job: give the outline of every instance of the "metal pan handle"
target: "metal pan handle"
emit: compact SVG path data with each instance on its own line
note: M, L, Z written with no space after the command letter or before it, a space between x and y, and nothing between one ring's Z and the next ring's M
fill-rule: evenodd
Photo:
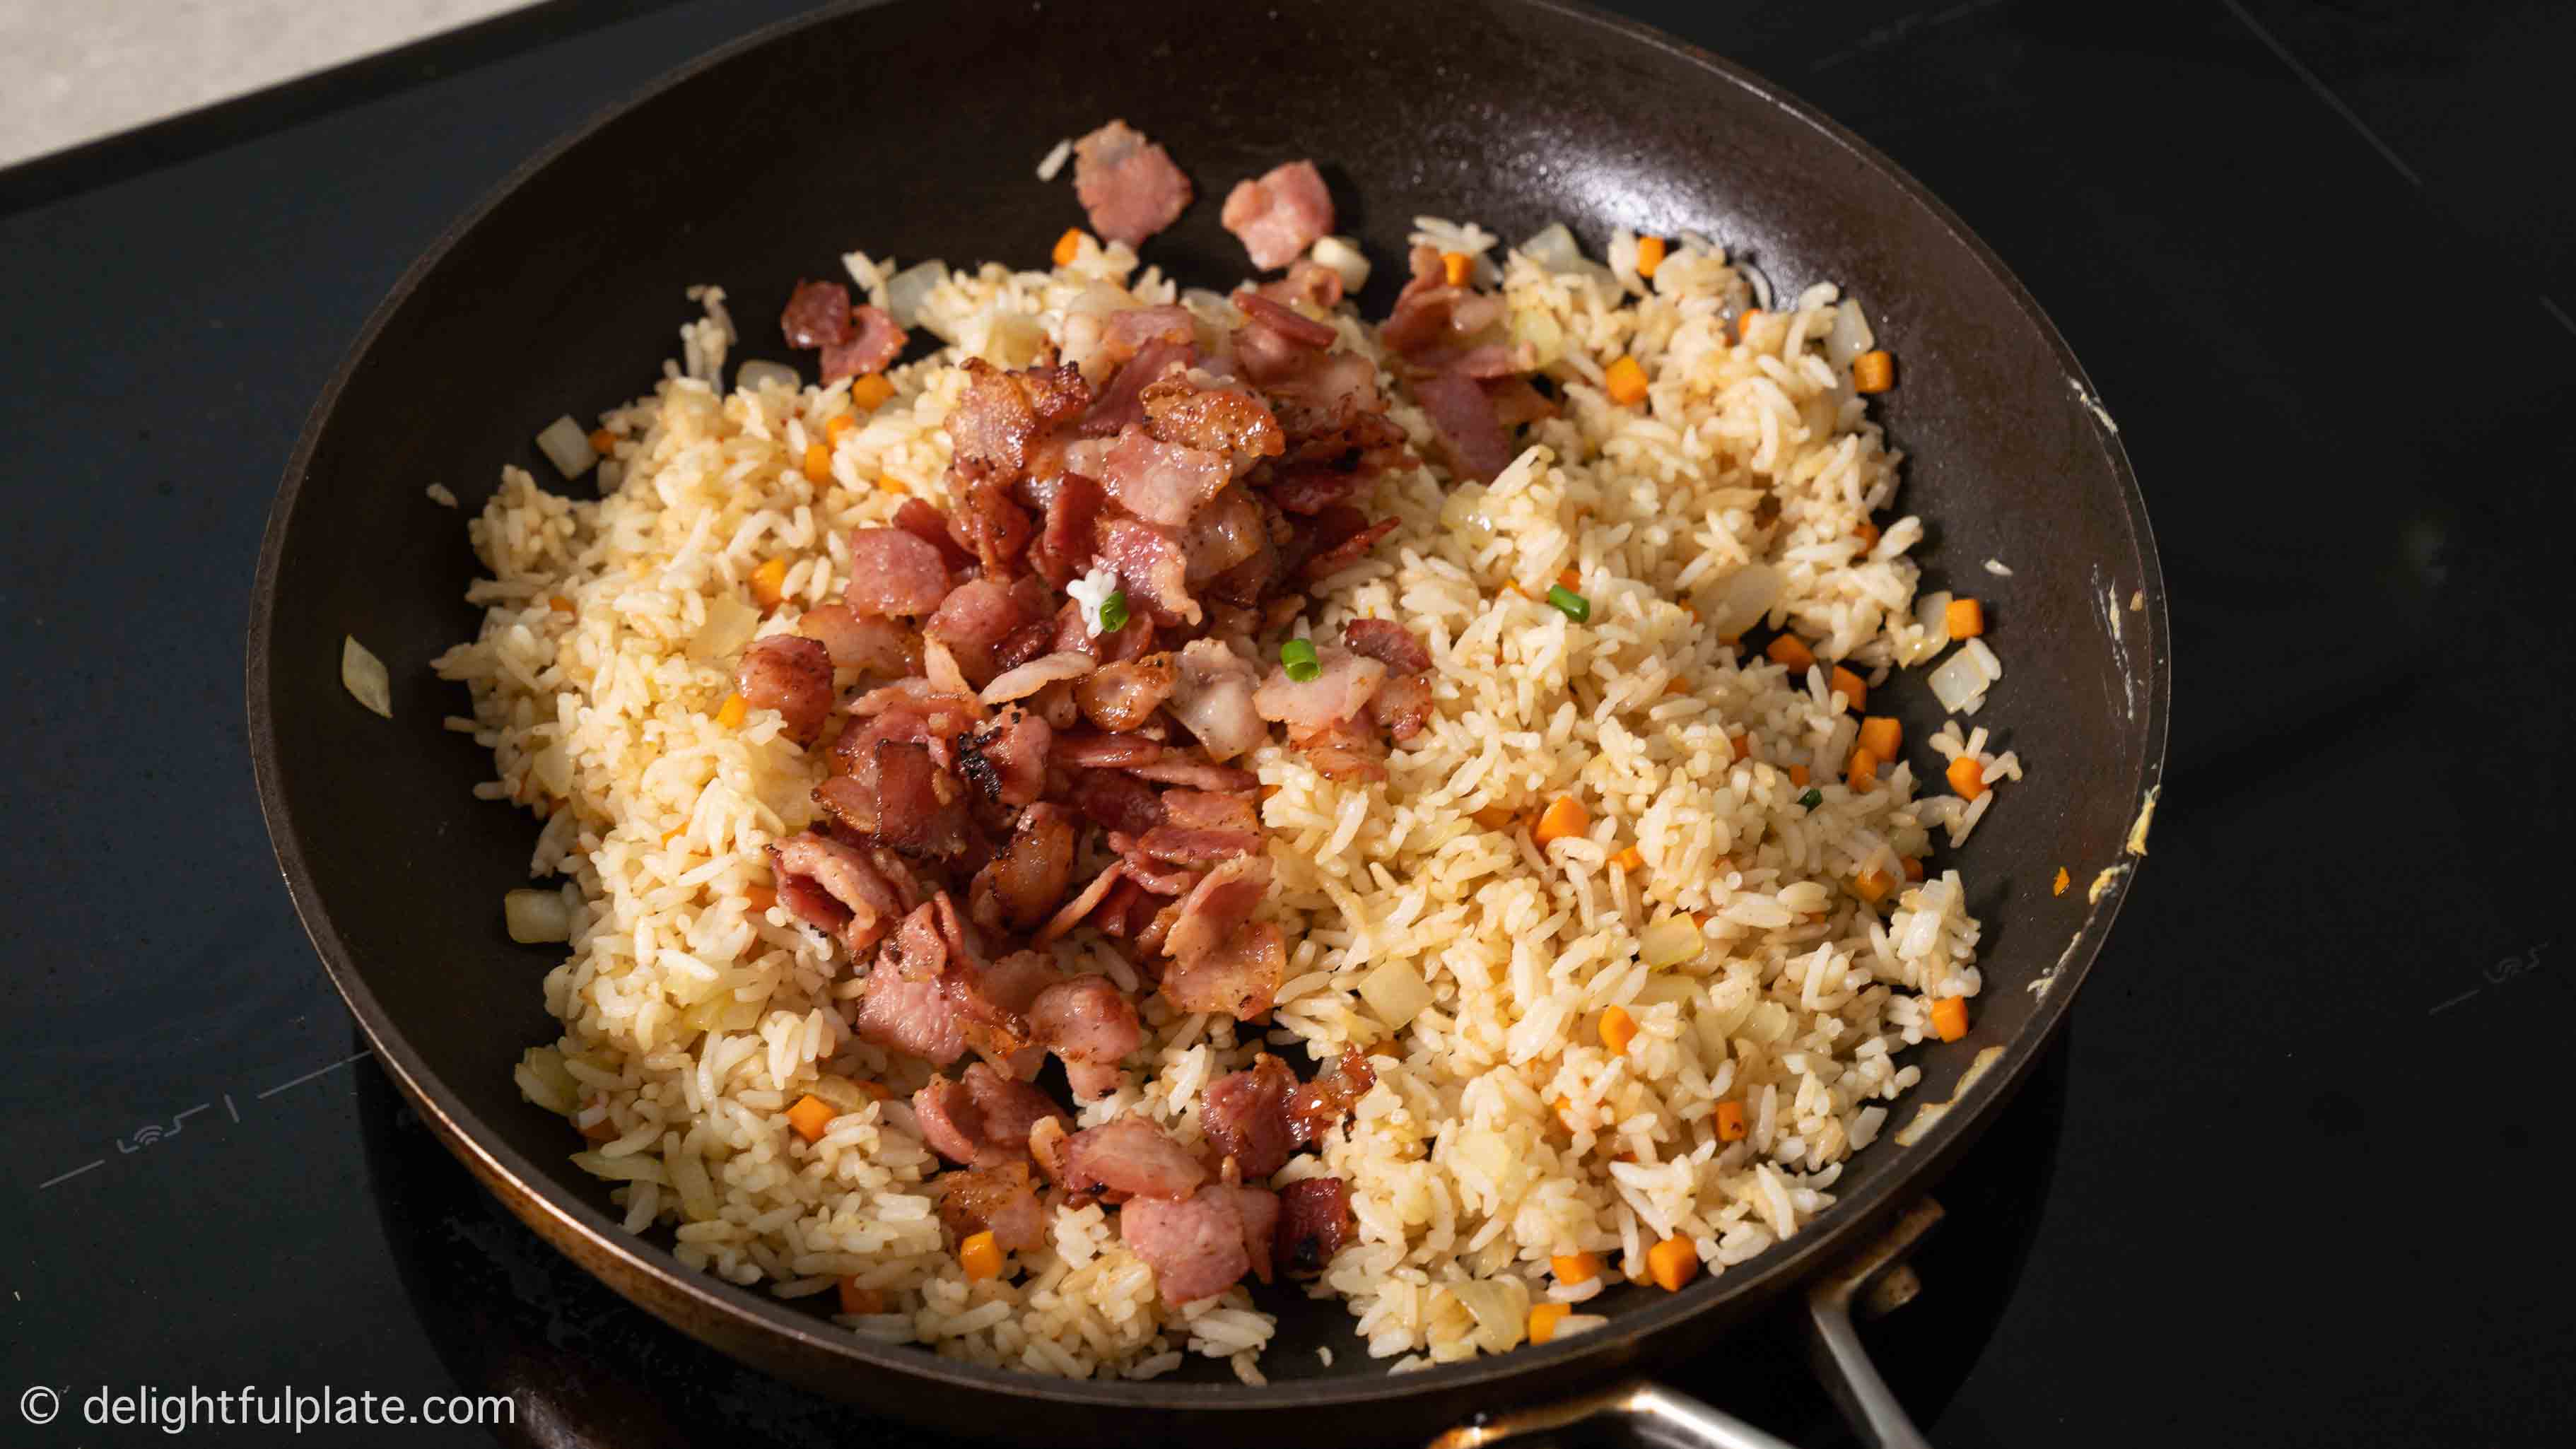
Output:
M1819 1378L1863 1443L1875 1449L1930 1449L1859 1343L1851 1313L1852 1303L1872 1288L1900 1303L1914 1291L1901 1266L1904 1255L1942 1216L1939 1206L1927 1198L1906 1211L1893 1228L1860 1254L1817 1280L1808 1288L1806 1327L1811 1359ZM1455 1428L1433 1440L1428 1449L1477 1449L1599 1418L1616 1419L1636 1439L1667 1449L1795 1449L1783 1440L1666 1386L1639 1379L1626 1381L1596 1393L1519 1410Z

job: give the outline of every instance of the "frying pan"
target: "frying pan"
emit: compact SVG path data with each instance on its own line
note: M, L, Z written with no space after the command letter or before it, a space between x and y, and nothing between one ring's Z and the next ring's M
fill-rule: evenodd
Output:
M320 956L392 1075L454 1152L528 1224L641 1306L777 1376L942 1430L1044 1444L1211 1432L1228 1444L1417 1441L1458 1424L1471 1440L1598 1409L1632 1414L1651 1436L1703 1444L1764 1441L1643 1378L1690 1357L1788 1288L1819 1283L1828 1310L1870 1248L2008 1095L2061 1022L2124 896L2125 873L2092 899L2081 884L2130 862L2123 844L2161 768L2169 678L2163 592L2142 498L2080 368L2032 300L1955 216L1860 141L1751 74L1646 29L1545 0L1222 6L1151 0L1073 7L917 3L832 11L749 38L671 77L528 164L406 273L320 398L289 465L266 532L250 626L248 701L260 795L285 879ZM1151 1383L1067 1381L986 1369L856 1338L809 1311L680 1267L661 1239L620 1232L601 1185L573 1168L562 1120L521 1101L510 1070L522 1048L555 1035L538 984L555 957L509 944L493 903L523 880L534 824L470 796L490 761L439 722L467 705L427 662L476 628L462 519L424 499L439 481L476 509L510 461L551 477L528 440L555 415L589 416L644 389L673 348L690 284L726 285L747 356L787 357L773 320L797 278L832 274L840 251L1032 263L1079 214L1067 186L1032 179L1043 152L1115 115L1166 143L1199 184L1199 202L1144 254L1189 281L1226 286L1245 266L1215 204L1232 180L1311 155L1378 267L1363 310L1383 316L1415 214L1472 218L1510 238L1562 219L1597 253L1610 228L1705 233L1759 266L1782 295L1830 278L1859 298L1903 370L1882 417L1908 458L1900 509L1927 517L1926 581L1991 601L1990 639L2009 669L1983 715L2030 768L1955 862L1988 929L1974 1033L1915 1053L1925 1078L1808 1229L1756 1259L1672 1293L1630 1288L1598 1299L1613 1321L1592 1334L1396 1377L1364 1353L1340 1304L1266 1292L1282 1323L1258 1387L1209 1362ZM336 667L351 634L391 666L396 716L388 723L346 697ZM1924 689L1908 679L1883 691L1918 740L1938 721ZM1912 1431L1883 1417L1871 1432L1899 1443Z

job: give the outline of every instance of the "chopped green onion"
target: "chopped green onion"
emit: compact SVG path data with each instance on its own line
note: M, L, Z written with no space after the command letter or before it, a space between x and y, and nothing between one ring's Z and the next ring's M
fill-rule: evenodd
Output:
M1548 589L1546 600L1576 623L1588 622L1590 610L1588 599L1559 584Z
M1129 620L1128 605L1123 591L1114 591L1101 601L1097 611L1101 632L1106 633L1117 633Z
M1315 646L1309 639L1291 638L1283 642L1280 652L1281 662L1289 680L1300 682L1311 681L1320 677L1322 671Z
M1821 804L1823 799L1820 789L1812 787L1803 792L1798 798L1798 803L1802 806L1811 810Z

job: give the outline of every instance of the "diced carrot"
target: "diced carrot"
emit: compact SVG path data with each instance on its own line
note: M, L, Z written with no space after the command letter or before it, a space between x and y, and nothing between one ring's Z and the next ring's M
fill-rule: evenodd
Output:
M1624 406L1632 406L1644 400L1648 392L1648 381L1643 367L1631 355L1623 355L1610 364L1605 374L1605 390L1613 401Z
M1984 623L1981 603L1973 598L1954 598L1946 607L1945 622L1950 639L1963 639L1977 637L1984 632Z
M1963 753L1953 758L1946 770L1946 777L1954 792L1962 798L1972 801L1985 793L1988 788L1984 781L1982 764L1976 756Z
M1632 872L1642 867L1644 860L1640 851L1633 845L1623 849L1611 858L1611 864L1623 872Z
M1557 839L1584 834L1588 830L1589 818L1586 808L1571 795L1561 795L1549 804L1540 816L1533 833L1534 842L1542 849Z
M1902 871L1908 882L1921 882L1925 877L1925 868L1922 858L1909 856L1902 859Z
M1865 520L1855 529L1855 536L1860 540L1864 553L1874 550L1881 538L1881 529L1873 522Z
M855 1274L841 1277L838 1287L840 1305L842 1313L857 1315L872 1315L882 1313L885 1305L882 1293L878 1289L859 1287Z
M1516 822L1517 815L1512 809L1502 806L1493 806L1473 812L1470 818L1481 828L1488 831L1508 832Z
M1751 329L1764 315L1760 308L1750 308L1740 315L1737 322L1736 335L1739 344L1748 336Z
M1665 258L1667 248L1664 240L1657 236L1640 236L1637 243L1636 270L1640 277L1651 279Z
M560 595L553 595L547 600L549 609L556 613L571 614L577 612L576 606L570 598Z
M685 832L686 826L672 828L662 833L659 844L666 846L673 840Z
M1853 891L1867 902L1874 905L1882 901L1893 887L1893 882L1881 871L1871 869L1859 872L1853 879Z
M1744 1106L1740 1101L1729 1100L1718 1103L1714 1113L1714 1123L1719 1140L1727 1142L1742 1140L1749 1132Z
M830 1123L837 1114L830 1104L811 1094L803 1096L788 1109L787 1116L793 1129L809 1143L818 1141L825 1135Z
M836 442L843 436L857 427L857 418L848 412L835 415L825 423L826 437Z
M1279 794L1284 787L1276 783L1268 783L1259 787L1259 798L1265 802Z
M1731 758L1738 761L1750 759L1752 755L1749 731L1733 731L1727 736Z
M1557 578L1557 583L1569 591L1577 591L1580 587L1580 576L1577 570L1570 568L1561 571Z
M829 481L831 474L831 450L820 441L808 444L802 459L802 472L809 481L819 484Z
M1967 1004L1964 997L1948 997L1935 1002L1930 1011L1930 1023L1935 1034L1943 1041L1957 1041L1967 1034L1969 1027Z
M1558 1283L1567 1286L1578 1286L1599 1276L1604 1265L1598 1255L1588 1251L1566 1255L1556 1255L1551 1258L1551 1270Z
M1865 707L1868 686L1855 673L1842 665L1836 664L1831 667L1828 678L1829 692L1844 696L1850 708L1857 711Z
M1527 1340L1534 1345L1547 1343L1554 1337L1561 1323L1571 1313L1570 1304L1549 1301L1535 1304L1530 1308L1527 1329Z
M876 481L876 485L882 493L901 495L906 492L904 485L891 475L880 475Z
M1677 1291L1697 1275L1701 1265L1696 1248L1689 1240L1679 1237L1670 1237L1657 1242L1646 1253L1651 1281L1668 1291Z
M872 410L881 406L893 396L894 386L879 373L870 373L852 381L850 395L854 405Z
M614 1140L619 1134L609 1115L603 1109L596 1120L578 1125L579 1133L588 1141L603 1142ZM595 1099L585 1107L600 1105Z
M1765 655L1774 662L1796 672L1803 672L1815 663L1815 656L1811 648L1795 634L1783 633L1774 637L1765 648Z
M1892 760L1899 754L1902 738L1902 722L1892 717L1868 717L1863 720L1859 728L1858 743L1883 760Z
M725 729L738 729L747 717L748 701L739 692L728 695L721 705L715 717L717 723Z
M755 912L764 912L777 904L777 893L772 885L755 883L744 887L744 894L747 906Z
M1572 1105L1568 1097L1561 1095L1552 1100L1551 1105L1558 1121L1569 1133L1576 1130L1576 1125L1573 1119Z
M1599 1023L1599 1034L1602 1045L1616 1055L1623 1055L1639 1030L1633 1018L1621 1007L1614 1005L1605 1009Z
M890 1088L879 1082L867 1079L856 1079L853 1084L865 1094L879 1101L891 1100L895 1094Z
M1682 679L1677 676L1668 680L1662 692L1667 696L1675 696L1689 693L1689 685Z
M1888 391L1894 384L1894 372L1892 355L1884 349L1876 349L1860 355L1852 362L1852 374L1856 391L1867 395Z
M1053 262L1059 266L1070 265L1076 258L1087 235L1079 228L1068 228L1055 242L1051 254Z
M602 456L610 455L613 451L617 440L615 435L605 428L600 428L588 434L588 442L595 452Z
M1463 252L1452 251L1441 254L1445 282L1452 287L1467 286L1473 270L1473 259Z
M2066 868L2061 867L2056 871L2052 884L2052 894L2056 896L2063 896L2071 886L2071 878Z
M774 609L783 600L783 586L789 565L785 557L777 556L765 561L751 573L748 583L751 594L764 611Z
M973 1281L987 1280L998 1276L1002 1266L1002 1252L992 1232L988 1230L968 1235L959 1245L959 1259L966 1276Z
M1787 773L1792 783L1799 786L1805 786L1809 781L1809 770L1804 764L1794 764L1788 767Z
M1880 760L1867 748L1855 748L1847 764L1846 782L1855 792L1865 792L1875 787Z

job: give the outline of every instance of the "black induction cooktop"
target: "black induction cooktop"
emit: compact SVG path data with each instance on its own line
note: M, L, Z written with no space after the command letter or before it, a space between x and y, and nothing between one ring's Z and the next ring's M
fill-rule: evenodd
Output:
M2576 478L2576 149L2563 107L2576 12L2557 4L2446 7L2246 0L2142 5L1764 1L1617 6L1754 68L1856 129L1958 209L2031 287L2096 378L2149 497L2172 593L2176 670L2172 763L2150 857L2061 1045L1940 1193L1951 1218L1919 1259L1924 1295L1867 1333L1912 1412L1940 1444L2566 1444L2576 1417L2558 1168L2566 1011L2564 503ZM548 6L0 175L0 462L14 519L0 534L12 764L0 793L9 859L9 1044L0 1053L0 1239L11 1246L0 1328L0 1444L160 1443L168 1425L84 1423L92 1399L232 1391L508 1397L507 1427L307 1428L316 1443L825 1446L920 1437L735 1366L624 1305L508 1219L409 1117L326 983L279 886L243 754L242 633L255 548L281 464L315 394L381 293L448 221L547 140L703 50L802 8L771 3ZM1778 1326L1694 1367L1683 1386L1801 1443L1843 1442ZM286 1431L197 1425L189 1442L279 1443Z

